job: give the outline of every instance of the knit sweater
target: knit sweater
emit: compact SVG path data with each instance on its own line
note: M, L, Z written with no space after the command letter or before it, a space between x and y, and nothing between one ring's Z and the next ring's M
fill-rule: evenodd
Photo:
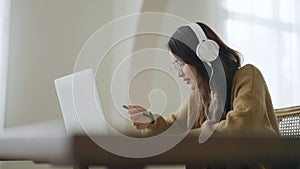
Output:
M277 119L275 115L270 95L265 81L260 71L255 66L248 64L238 69L233 79L231 94L231 110L227 113L226 118L217 123L213 133L232 136L241 133L245 134L250 133L259 133L278 134L279 132ZM195 92L191 92L186 101L176 113L172 114L168 118L155 114L156 118L155 122L142 131L143 134L149 136L158 134L166 130L176 122L176 125L184 131L187 129L193 129L189 132L198 134L202 131L212 127L210 125L211 120L207 120L202 124L198 121L199 115L199 111L203 110L199 106L195 96Z

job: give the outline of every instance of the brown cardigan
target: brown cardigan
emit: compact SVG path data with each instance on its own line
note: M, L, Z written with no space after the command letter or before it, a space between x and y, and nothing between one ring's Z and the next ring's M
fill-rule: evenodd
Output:
M230 135L234 135L240 133L246 134L247 133L261 133L278 134L279 132L277 119L275 115L270 95L265 81L261 73L255 66L249 64L240 68L236 73L233 80L231 96L231 101L232 109L227 114L225 119L216 124L215 133ZM187 98L186 102L176 113L172 114L169 118L165 118L159 115L155 115L157 119L154 124L152 124L146 129L142 131L143 134L148 136L155 135L164 131L174 124L174 123L184 130L192 128L191 133L199 134L200 132L209 128L211 121L207 120L201 125L195 114L194 116L195 111L199 112L198 110L199 102L196 101L195 92L191 92L190 96Z

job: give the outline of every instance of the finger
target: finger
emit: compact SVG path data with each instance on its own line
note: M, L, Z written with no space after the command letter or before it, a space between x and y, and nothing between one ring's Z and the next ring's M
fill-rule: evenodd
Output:
M130 115L138 113L143 112L143 111L135 109L129 109L128 112Z
M139 105L128 105L128 108L137 108L146 110L146 109Z
M134 114L139 113L145 111L144 109L140 108L130 108L128 111L129 114Z
M134 114L130 116L130 120L133 122L137 122L140 123L139 119L140 120L142 118L143 118L141 113L138 113Z
M134 108L138 106L139 105L127 105L129 109L130 108Z
M133 122L142 123L147 123L151 122L151 119L150 119L142 114L143 113L138 113L134 114L130 116L130 120Z
M127 106L130 108L133 108L140 107L142 106L138 105L131 104Z

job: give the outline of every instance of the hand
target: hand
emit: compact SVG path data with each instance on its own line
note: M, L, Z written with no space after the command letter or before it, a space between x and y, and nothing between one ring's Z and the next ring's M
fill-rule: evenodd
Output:
M155 119L150 118L152 117L155 118L154 117L151 112L148 111L144 108L138 105L128 105L128 112L130 115L130 119L132 122L133 126L135 126L138 130L142 130L147 128L153 121Z

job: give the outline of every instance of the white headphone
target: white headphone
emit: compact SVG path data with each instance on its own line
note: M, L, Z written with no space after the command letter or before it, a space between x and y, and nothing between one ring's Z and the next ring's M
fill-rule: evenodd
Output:
M199 59L203 62L207 63L207 64L211 69L211 74L209 80L210 84L214 75L214 69L210 63L214 61L218 58L220 46L214 41L207 38L204 32L201 27L201 26L194 22L187 25L186 26L190 27L196 36L199 42L198 43L196 47L195 52ZM225 101L218 98L222 98L219 93L217 93L213 90L211 90L211 94L210 95L211 99L211 103L209 106L209 111L207 115L207 120L211 119L210 123L206 123L209 129L210 130L203 130L203 132L200 132L199 141L199 143L202 143L208 139L213 133L216 128L217 125L223 113L217 109L221 107L218 107L226 104L222 101ZM218 66L223 63L219 62L216 62L217 66ZM224 77L225 79L225 75L224 73Z
M197 45L196 50L196 54L199 58L200 60L209 64L210 66L210 62L216 60L219 54L219 45L214 41L207 38L204 32L200 26L195 22L194 22L187 25L185 26L189 26L195 34L199 42Z

